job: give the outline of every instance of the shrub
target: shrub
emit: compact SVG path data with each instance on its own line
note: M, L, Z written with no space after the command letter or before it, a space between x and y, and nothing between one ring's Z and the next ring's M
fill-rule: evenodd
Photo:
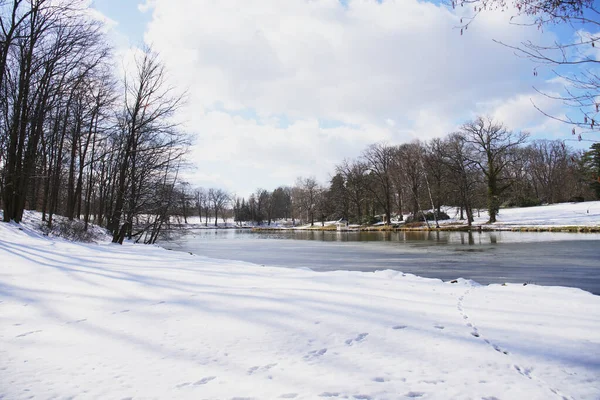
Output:
M377 223L382 222L382 220L376 216L368 216L363 219L363 223L366 225L372 225Z
M443 212L444 211L439 212L435 211L435 215L434 217L434 212L430 211L429 210L426 214L425 212L425 219L422 213L417 214L417 216L411 215L406 219L406 223L410 223L418 221L425 221L426 218L428 220L426 221L431 221L435 220L435 216L437 216L438 221L451 219L450 218L447 213Z
M529 197L519 196L518 197L511 199L505 203L505 206L509 208L516 207L532 207L541 205L541 201L537 199Z
M59 218L55 220L50 228L46 223L41 223L40 230L46 235L60 237L72 241L92 243L100 240L102 235L93 229L91 225L87 226L91 229L85 230L85 225L83 221L77 220L70 221L67 219Z

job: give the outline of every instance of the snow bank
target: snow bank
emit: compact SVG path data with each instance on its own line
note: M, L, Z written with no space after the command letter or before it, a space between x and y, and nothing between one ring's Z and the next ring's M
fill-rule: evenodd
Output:
M420 398L425 399L599 399L600 387L600 298L578 289L529 285L481 286L461 278L454 283L416 277L394 271L317 273L305 270L266 268L239 262L219 261L144 245L79 244L40 236L26 227L0 223L0 399L49 398L271 399L282 398L308 399L329 398L374 399Z

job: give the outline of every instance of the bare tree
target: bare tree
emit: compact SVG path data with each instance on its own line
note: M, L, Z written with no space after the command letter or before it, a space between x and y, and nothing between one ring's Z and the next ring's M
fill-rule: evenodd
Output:
M306 217L305 221L310 222L311 226L314 226L315 217L317 209L318 196L320 189L315 177L310 177L308 178L298 178L296 182L294 199L296 207L298 208L299 214Z
M471 226L473 221L473 204L478 182L478 167L475 161L475 157L472 153L474 148L468 145L464 136L460 133L452 133L444 141L440 149L443 162L448 170L448 179L450 184L458 195L458 204L460 204L461 216L462 217L463 209L466 213L468 226Z
M425 171L429 178L435 211L439 215L441 212L441 207L447 199L449 189L447 183L447 179L448 171L443 161L444 151L443 153L444 142L442 138L435 138L430 140L425 147L425 153L424 157Z
M201 224L202 220L203 209L206 208L206 204L207 194L204 188L196 188L194 191L195 206L198 213L199 221Z
M510 150L524 143L528 139L528 134L523 132L515 133L507 130L503 124L496 122L490 117L480 117L466 123L460 128L466 142L473 146L475 156L473 160L484 175L486 180L489 218L489 223L494 223L500 207L500 195L514 182L501 174L510 162L508 155Z
M392 181L391 176L395 154L395 147L383 143L378 143L370 146L362 153L362 157L367 167L372 178L373 185L368 186L370 191L384 211L386 225L390 224L391 220L392 196Z
M176 95L173 88L167 84L165 70L158 58L150 49L146 49L136 60L136 69L132 78L125 78L125 106L119 122L120 139L123 144L120 150L116 197L109 228L113 233L113 242L123 243L122 229L130 236L134 217L140 210L139 203L142 186L153 167L182 156L185 149L185 140L177 130L177 125L172 122L172 116L182 103L183 99L182 95ZM180 149L176 154L171 153L168 161L161 157L167 148L176 148ZM118 227L125 212L123 228ZM147 168L139 168L145 160Z
M424 177L424 170L421 163L422 157L422 148L419 142L414 142L401 145L397 149L394 159L395 166L401 182L407 187L410 195L412 205L411 210L413 217L416 218L421 213L420 198L420 193L425 182Z
M178 189L179 199L181 206L181 211L184 219L184 223L187 224L188 222L187 218L189 209L189 204L191 197L189 191L190 184L187 182L181 182Z
M553 203L566 201L576 194L576 181L577 179L572 159L575 157L573 151L565 145L563 141L536 140L526 149L528 162L527 167L531 177L535 197L541 202L548 203Z
M223 211L225 206L229 200L229 196L227 192L221 189L210 188L208 192L208 197L210 202L211 202L214 213L215 218L214 222L214 226L217 227L218 225L218 214Z
M336 169L337 173L342 175L345 182L346 192L350 199L350 203L354 210L354 214L358 223L362 223L364 206L367 189L367 181L366 176L368 169L367 165L361 160L344 160Z
M542 69L547 68L565 84L564 93L559 96L551 95L542 91L538 91L547 97L561 101L573 111L565 116L551 115L534 104L535 107L545 115L573 126L572 134L582 141L582 134L598 131L600 122L600 103L597 99L600 95L600 75L597 69L598 61L595 50L600 39L598 32L600 25L600 9L598 3L592 0L450 0L448 2L453 8L466 6L473 12L460 20L460 31L462 35L476 19L478 15L489 10L515 10L510 22L520 25L530 25L540 29L550 25L560 25L565 33L551 44L543 44L527 41L517 44L499 43L514 50L516 55L529 58L536 64L533 72L536 77Z
M35 170L39 167L40 144L48 127L49 117L60 102L66 86L83 80L83 76L95 68L106 53L106 48L99 33L99 24L88 18L79 6L82 2L53 1L40 0L26 2L12 1L8 9L10 18L4 19L5 7L0 9L2 13L1 24L3 39L0 52L0 101L3 125L0 135L0 164L4 171L2 185L4 220L20 221L27 203L27 195L33 193L29 200L36 203L38 190L30 190ZM69 120L64 113L64 123ZM55 124L55 130L59 130L59 124Z

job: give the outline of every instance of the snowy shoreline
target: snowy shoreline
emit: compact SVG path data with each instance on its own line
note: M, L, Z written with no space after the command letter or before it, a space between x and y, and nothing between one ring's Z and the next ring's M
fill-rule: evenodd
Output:
M420 398L425 399L561 399L598 399L600 387L600 298L580 289L516 284L482 286L462 278L453 283L386 270L373 273L339 271L323 272L264 267L241 262L221 261L144 245L81 244L42 236L27 227L0 223L0 372L0 398L17 399L35 397L228 399L325 398L376 399Z
M444 207L443 211L452 217L448 220L439 221L440 228L435 227L434 221L429 221L430 226L423 225L406 227L399 223L388 226L379 225L365 226L354 225L350 227L349 231L433 231L437 230L446 231L510 231L595 233L600 232L600 201L592 201L588 202L556 204L523 208L511 208L501 209L496 224L487 224L488 216L486 211L477 212L472 227L468 227L464 220L459 219L460 214L458 209L454 207ZM256 231L327 231L336 230L337 221L326 221L324 226L319 222L315 222L314 226L307 225L291 226L289 222L285 225L275 222L271 225L249 226L236 226L234 221L228 221L215 227L213 218L208 224L197 221L198 217L188 217L189 223L184 223L180 221L173 225L187 230L202 229L252 229Z

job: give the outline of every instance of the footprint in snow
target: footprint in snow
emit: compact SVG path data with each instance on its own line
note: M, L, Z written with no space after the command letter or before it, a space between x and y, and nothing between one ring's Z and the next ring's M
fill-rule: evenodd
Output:
M386 378L380 377L376 377L372 378L372 381L380 383L386 382L387 380Z
M404 395L406 396L404 397L415 398L421 397L426 393L422 392L411 391Z
M357 394L359 395L354 395L353 398L356 399L366 400L370 400L373 398L369 395L363 394Z
M327 352L327 348L325 348L318 350L314 350L307 353L303 358L307 360L310 360L322 356Z
M532 379L531 374L533 368L522 368L517 365L514 365L514 367L521 375L525 376L530 379Z
M324 392L320 394L319 397L336 397L340 396L340 393L338 392Z
M433 326L435 327L434 328L442 330L446 328L442 325L438 324L437 324Z
M203 385L217 378L214 376L208 376L210 377L205 377L199 380L192 385Z
M75 324L80 323L88 320L86 319L78 319L80 320L70 321L65 324Z
M440 383L444 383L446 381L444 380L422 380L418 382L427 384L436 385Z
M353 339L348 339L344 342L348 345L350 345L354 342L362 342L368 335L368 333L360 333Z
M405 329L408 327L405 325L396 325L392 327L392 329L397 330Z
M39 333L43 331L41 330L35 330L37 331L32 331L21 334L16 336L16 338L28 336L32 334Z
M278 364L276 363L271 363L273 364L268 364L264 366L254 366L248 369L247 374L250 375L251 375L258 371L262 372L266 372Z

